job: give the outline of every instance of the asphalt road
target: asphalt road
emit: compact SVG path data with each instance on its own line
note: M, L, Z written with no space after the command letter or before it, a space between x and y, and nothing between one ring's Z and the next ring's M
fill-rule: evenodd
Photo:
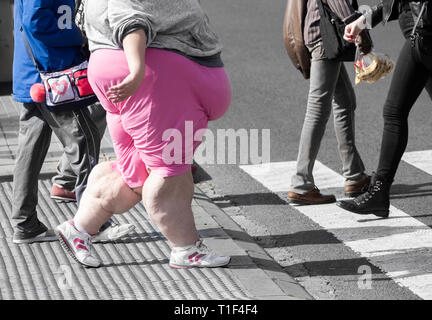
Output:
M201 173L200 177L204 180L200 185L235 221L258 241L276 261L282 265L289 274L297 278L313 296L319 299L419 299L412 291L398 284L380 269L339 240L330 231L326 230L294 208L283 201L284 195L276 195L242 170L236 165L202 165L208 177ZM271 129L271 162L293 161L297 158L298 143L304 116L309 84L292 65L286 54L282 39L282 23L286 0L201 0L202 4L224 45L223 58L233 85L233 99L231 109L222 119L210 124L210 129ZM368 171L372 172L377 167L382 131L382 107L390 84L391 76L373 85L363 84L355 87L357 95L356 131L357 145ZM392 204L428 226L432 226L430 207L432 203L432 176L402 161L392 191ZM410 135L407 151L432 150L431 100L424 93L414 107L410 116ZM385 27L379 26L372 33L376 51L389 54L395 62L404 41L397 22L393 22ZM329 122L318 157L320 162L337 173L341 173L341 165L332 123ZM359 269L363 265L370 265L373 275L372 288L365 290L358 287ZM347 69L354 80L353 63L346 63ZM331 191L339 197L343 195L342 186ZM362 0L360 4L375 4L375 1ZM368 231L366 227L364 233L366 238ZM430 258L427 263L432 264Z

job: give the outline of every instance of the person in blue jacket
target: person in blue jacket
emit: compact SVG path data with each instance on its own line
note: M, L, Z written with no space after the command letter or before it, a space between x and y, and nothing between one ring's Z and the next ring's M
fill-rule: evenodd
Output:
M62 144L73 171L77 176L75 190L78 204L85 188L91 169L97 164L101 138L87 108L70 111L50 113L43 104L32 101L29 91L32 85L41 81L38 71L32 61L25 45L23 35L25 36L36 60L43 71L63 70L85 60L81 52L83 38L73 19L75 0L15 0L14 9L14 35L13 96L16 101L22 103L20 112L18 146L16 156L16 164L14 170L12 220L14 228L13 243L23 243L56 240L55 234L38 219L36 208L38 200L38 177L50 144L52 132L56 135ZM124 230L116 226L105 231L112 239L121 236L130 231L128 225Z
M67 154L63 153L57 165L56 174L52 179L52 186L50 195L52 199L59 203L66 202L76 202L76 197L75 188L77 177L72 169ZM105 110L99 102L97 102L88 107L92 119L98 129L98 132L101 138L104 136L107 124L106 119L106 114ZM84 6L86 1L84 0L75 0L75 15L74 20L77 26L80 30L87 44L84 24L85 20ZM86 44L84 51L87 58L89 55L88 46Z

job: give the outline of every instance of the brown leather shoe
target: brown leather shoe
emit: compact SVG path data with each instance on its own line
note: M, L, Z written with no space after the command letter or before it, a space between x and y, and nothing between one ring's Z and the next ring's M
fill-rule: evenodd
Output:
M364 179L352 185L346 185L345 188L345 195L348 197L356 197L362 194L367 191L368 188L371 180L371 176L366 176Z
M291 203L298 204L306 205L315 204L321 204L332 203L336 201L336 199L334 195L324 195L320 193L319 189L314 189L304 194L301 194L289 191L288 194L288 199L289 199Z

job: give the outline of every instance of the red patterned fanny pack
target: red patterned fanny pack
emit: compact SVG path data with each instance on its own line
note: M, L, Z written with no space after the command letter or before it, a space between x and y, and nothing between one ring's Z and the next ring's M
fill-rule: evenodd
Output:
M48 109L53 112L60 111L71 110L88 106L96 102L97 99L89 83L87 75L87 70L88 62L86 60L80 64L66 70L55 72L39 72L46 92L46 98L45 103Z
M50 72L42 71L40 66L34 56L29 43L21 26L21 33L28 53L40 75L45 89L45 104L48 110L52 112L66 111L70 111L86 107L97 102L98 100L91 87L87 75L88 61L86 60L77 65L71 67L65 70Z

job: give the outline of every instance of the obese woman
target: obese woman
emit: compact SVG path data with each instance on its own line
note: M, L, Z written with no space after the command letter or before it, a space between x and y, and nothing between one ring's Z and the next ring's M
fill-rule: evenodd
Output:
M224 266L229 263L230 257L217 255L209 251L201 241L196 228L191 205L194 189L191 168L193 152L200 143L208 122L220 118L228 109L231 99L231 86L221 59L221 45L217 37L210 27L208 19L197 0L101 0L85 2L86 28L91 54L89 65L89 79L94 90L107 113L107 123L117 157L116 162L99 164L89 177L89 184L75 218L58 226L56 231L66 250L82 264L92 267L100 266L100 262L91 244L91 236L114 214L125 212L142 200L153 223L157 225L172 247L170 266L176 268Z

